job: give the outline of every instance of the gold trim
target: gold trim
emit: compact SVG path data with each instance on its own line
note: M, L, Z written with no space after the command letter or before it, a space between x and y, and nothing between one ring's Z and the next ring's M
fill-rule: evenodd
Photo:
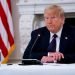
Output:
M8 52L8 54L1 63L2 64L6 64L8 60L9 57L14 50L15 48L15 44L13 44L10 48Z

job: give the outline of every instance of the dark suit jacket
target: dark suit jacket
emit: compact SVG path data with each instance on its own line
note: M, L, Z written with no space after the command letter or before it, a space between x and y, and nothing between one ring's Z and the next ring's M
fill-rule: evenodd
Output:
M46 56L48 52L47 50L49 43L50 37L50 33L46 27L41 27L43 28L40 28L36 30L32 31L31 35L31 39L28 46L27 47L24 53L23 58L24 59L36 59L41 60L42 56ZM73 27L68 26L64 25L61 36L59 50L61 52L64 54L64 59L62 59L59 61L57 62L62 63L74 63L75 61L75 28ZM39 33L40 34L40 38L39 36L36 42L35 41L37 37ZM35 42L35 45L34 43Z

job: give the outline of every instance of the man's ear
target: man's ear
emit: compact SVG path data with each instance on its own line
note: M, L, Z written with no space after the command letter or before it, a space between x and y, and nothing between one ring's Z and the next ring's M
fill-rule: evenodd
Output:
M65 22L65 17L61 17L63 18L60 20L62 20L62 24L66 23Z

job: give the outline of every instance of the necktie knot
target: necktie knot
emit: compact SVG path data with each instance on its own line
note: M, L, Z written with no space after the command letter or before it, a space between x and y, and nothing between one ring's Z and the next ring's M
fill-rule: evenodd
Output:
M54 33L53 38L57 38L57 35L55 34Z

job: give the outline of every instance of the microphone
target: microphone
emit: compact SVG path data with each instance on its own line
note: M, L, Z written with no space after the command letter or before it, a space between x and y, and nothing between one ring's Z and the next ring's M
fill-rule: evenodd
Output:
M31 54L34 47L40 36L40 34L38 34L33 44L32 45L31 49L29 55L30 53L29 58L30 59L22 59L22 64L19 65L43 65L40 60L34 59L31 58Z
M40 36L40 34L38 34L37 37L34 42L31 48L31 50L32 50L37 41Z
M40 34L38 34L31 48L30 54L29 57L31 57L31 53L36 43L40 36Z
M40 36L40 34L38 34L31 48L29 58L31 58L31 53L36 43Z
M20 65L43 65L40 60L34 59L22 59L20 58L16 59L12 58L8 60L10 61L6 64L9 65L13 65L14 63ZM22 61L23 61L23 62L22 63Z

